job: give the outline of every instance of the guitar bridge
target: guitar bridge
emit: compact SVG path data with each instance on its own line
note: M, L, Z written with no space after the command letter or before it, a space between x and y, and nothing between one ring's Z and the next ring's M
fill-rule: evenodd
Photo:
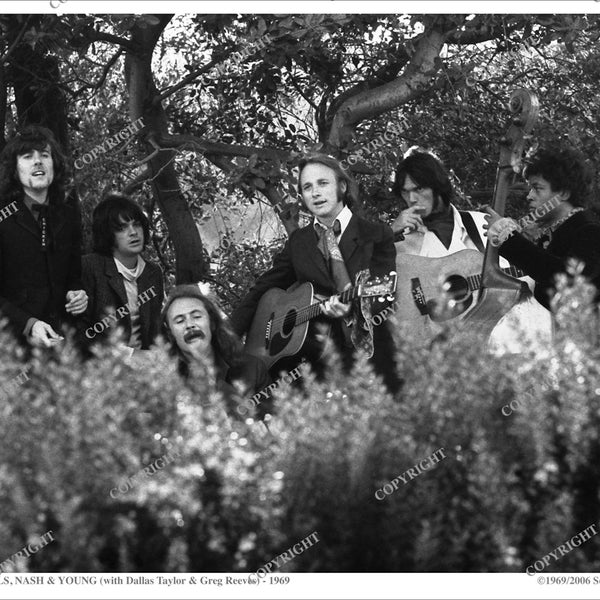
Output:
M428 315L428 310L425 297L419 278L412 278L411 281L411 291L413 300L419 311L421 315Z

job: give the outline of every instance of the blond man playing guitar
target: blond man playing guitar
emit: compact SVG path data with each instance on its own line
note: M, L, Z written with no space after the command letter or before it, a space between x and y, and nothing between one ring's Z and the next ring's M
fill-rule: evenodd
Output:
M395 270L396 253L391 229L383 223L371 223L351 212L353 183L336 160L326 155L312 155L302 160L299 166L298 187L303 202L314 218L312 223L291 233L282 251L275 257L272 268L262 275L234 311L231 318L235 330L240 336L249 331L245 351L257 353L268 364L277 358L271 370L288 369L305 357L311 362L318 372L321 365L319 358L322 346L310 327L301 351L285 358L286 347L290 347L299 321L295 316L310 313L305 320L319 315L321 321L329 326L332 339L341 353L345 368L349 368L362 327L357 326L361 309L357 301L352 306L339 298L340 292L354 290L352 297L362 296L363 285L352 286L358 275L368 269L371 277L384 276ZM372 331L372 360L375 368L383 377L389 389L393 391L399 390L400 380L395 370L393 340L385 325ZM284 290L294 285L311 284L315 294L330 298L321 304L312 303L311 291L308 307L291 303L283 319L275 317L277 300L262 312L260 304L262 296L276 288ZM256 321L263 321L263 313L267 322L266 328ZM265 341L263 349L259 347L264 331ZM280 303L285 301L284 292L278 296Z

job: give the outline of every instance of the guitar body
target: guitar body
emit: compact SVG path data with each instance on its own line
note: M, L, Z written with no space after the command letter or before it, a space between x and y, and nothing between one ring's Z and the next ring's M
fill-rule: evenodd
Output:
M268 291L262 296L246 339L245 348L246 352L263 360L269 369L281 359L298 354L301 350L305 342L308 330L309 322L296 323L296 314L303 308L313 304L314 292L312 284L304 283L290 291L274 288Z
M273 373L273 365L280 362L290 362L283 359L302 354L310 360L319 360L327 349L327 343L331 329L331 323L322 315L321 304L327 299L318 297L316 302L313 286L308 282L291 287L286 291L276 288L269 290L261 297L246 339L245 351L261 359ZM369 272L367 268L355 274L355 284L336 295L342 303L351 303L358 298L386 297L391 302L396 289L397 277L394 271L382 277L369 278ZM352 344L350 330L340 321L342 335ZM311 327L310 323L314 318L316 326ZM318 333L324 333L322 340Z
M473 293L469 291L468 278L481 272L484 256L477 250L466 249L447 256L435 258L399 253L396 260L397 270L399 274L396 292L396 314L399 325L413 336L422 336L424 340L429 338L440 330L434 323L459 318L473 307ZM452 282L452 292L450 296L444 288L446 282ZM450 308L446 300L452 298L456 303Z

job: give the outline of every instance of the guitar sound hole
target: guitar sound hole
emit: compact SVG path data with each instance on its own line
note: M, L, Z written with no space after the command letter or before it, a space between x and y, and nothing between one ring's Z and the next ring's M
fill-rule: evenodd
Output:
M449 299L459 302L463 302L469 298L470 292L468 284L465 278L464 278L459 275L453 275L447 278L443 286L443 290Z
M296 323L297 313L296 309L292 309L285 315L281 333L284 336L288 336L292 332L294 328Z

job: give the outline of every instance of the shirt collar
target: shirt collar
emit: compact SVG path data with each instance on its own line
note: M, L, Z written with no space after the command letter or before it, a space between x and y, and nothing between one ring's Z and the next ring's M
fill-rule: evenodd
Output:
M138 257L138 261L136 266L134 269L130 269L121 263L117 258L113 256L113 257L117 270L126 280L131 281L137 280L143 271L144 270L145 262L140 255Z
M351 219L353 215L352 211L345 204L342 209L338 214L336 218L340 223L341 228L340 233L340 238L342 236ZM324 227L326 227L322 223L315 218L314 223L316 224L317 222Z
M26 193L24 193L23 197L23 201L28 209L29 209L29 211L33 213L32 207L37 204L40 204L37 202ZM47 206L49 203L49 199L47 196L46 199L42 204Z
M453 231L460 231L461 235L460 238L462 239L467 232L462 219L459 212L453 204L450 204L453 216L454 222L454 227Z

